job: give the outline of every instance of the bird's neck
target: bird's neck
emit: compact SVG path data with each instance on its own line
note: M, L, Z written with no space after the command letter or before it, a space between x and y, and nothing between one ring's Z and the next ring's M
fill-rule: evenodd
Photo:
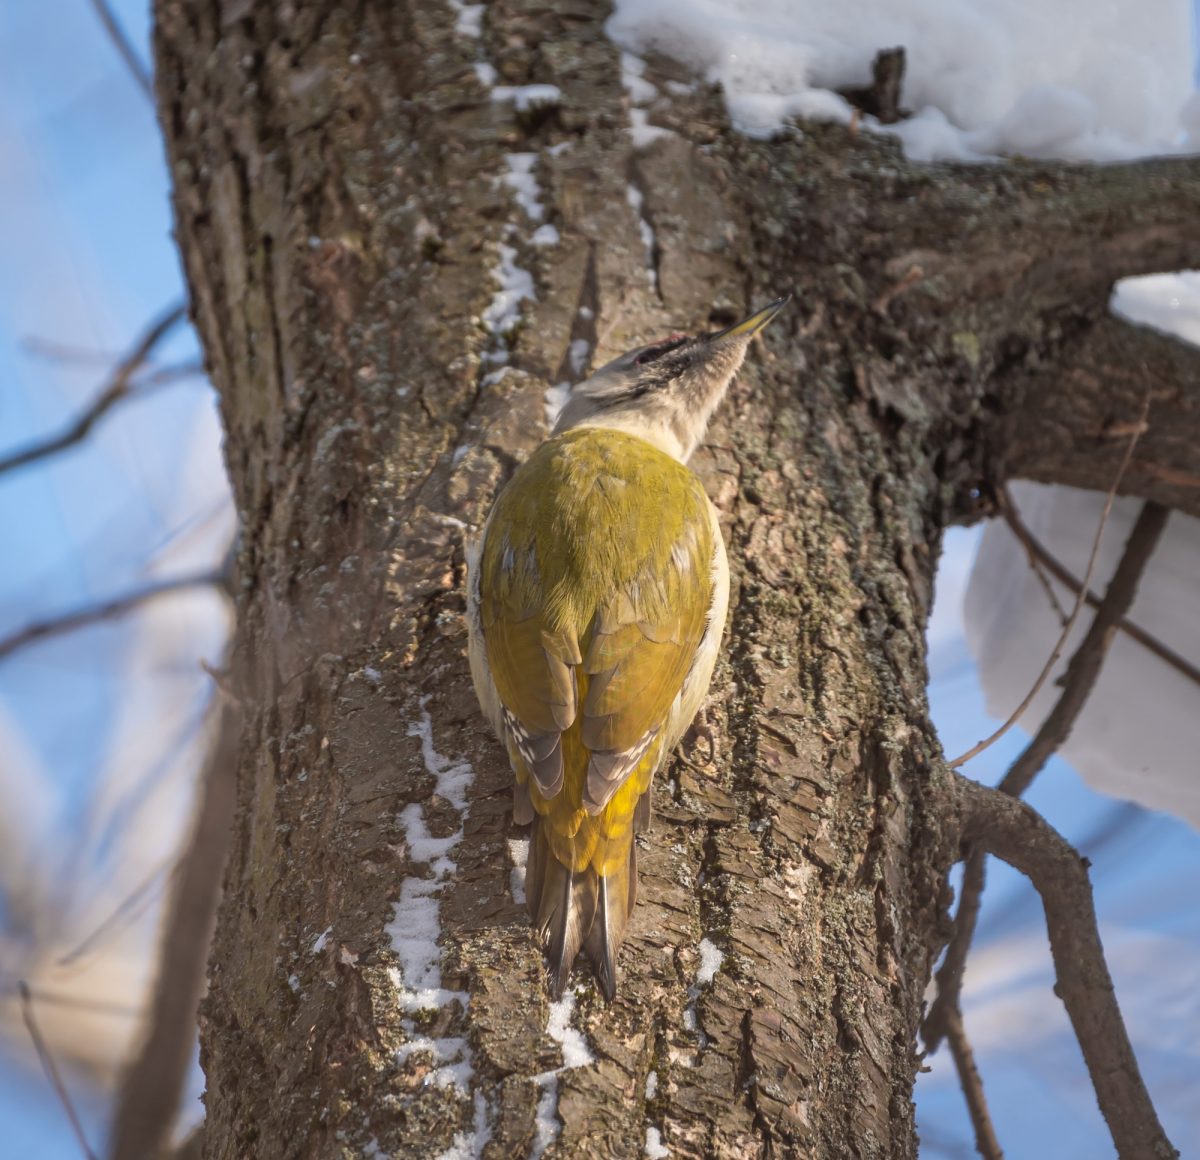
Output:
M631 410L611 412L592 416L563 429L598 428L622 431L642 439L682 464L687 463L695 449L703 439L712 413L720 399L719 394L711 403L698 410L678 408L662 408L651 413ZM556 429L555 434L561 434L561 430Z
M679 462L685 464L695 446L694 442L685 445L670 422L655 420L648 421L644 416L617 413L612 415L594 416L572 426L571 430L594 428L619 431L638 437Z

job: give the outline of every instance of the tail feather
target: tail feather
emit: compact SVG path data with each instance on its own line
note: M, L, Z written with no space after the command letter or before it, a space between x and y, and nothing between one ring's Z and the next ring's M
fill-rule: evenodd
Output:
M527 825L533 821L535 816L535 810L531 799L528 782L513 781L513 819L516 825Z
M616 992L616 960L626 927L636 899L637 870L636 861L636 845L630 841L627 867L623 870L605 877L598 876L598 893L595 919L585 939L583 950L593 965L598 983L607 1000L612 1001Z
M626 865L602 877L591 864L576 872L555 858L544 832L544 822L540 817L535 824L526 877L527 905L549 961L554 997L561 997L578 953L582 949L593 965L600 990L610 1002L616 994L616 959L636 897L636 848L629 835Z

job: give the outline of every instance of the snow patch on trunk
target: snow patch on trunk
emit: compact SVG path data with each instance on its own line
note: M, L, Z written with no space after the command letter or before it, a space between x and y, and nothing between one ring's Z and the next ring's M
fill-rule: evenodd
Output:
M538 1160L557 1139L560 1129L557 1111L559 1077L564 1071L593 1064L595 1060L581 1032L571 1026L571 1020L575 1007L575 994L569 993L551 1005L546 1029L548 1036L560 1045L563 1061L559 1068L535 1077L542 1090L536 1113L536 1134L529 1160Z

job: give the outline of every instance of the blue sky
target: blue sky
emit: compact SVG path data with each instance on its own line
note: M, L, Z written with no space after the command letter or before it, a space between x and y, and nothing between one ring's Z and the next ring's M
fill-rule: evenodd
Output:
M31 335L103 353L121 351L152 317L184 293L170 230L166 175L153 112L102 33L86 0L41 0L0 6L0 409L0 452L56 430L92 396L104 374L104 360L62 363L29 351ZM65 938L158 859L186 812L188 756L160 769L159 754L172 737L190 736L206 689L195 661L218 657L223 622L215 602L200 593L150 617L102 627L31 650L0 665L0 728L10 769L0 772L0 790L29 805L21 826L29 854L60 870L77 857L74 880L50 873ZM221 517L218 435L208 386L195 382L173 386L116 414L89 442L42 469L0 479L0 520L9 544L0 574L0 632L212 556ZM1184 823L1095 795L1059 760L1035 784L1029 799L1093 859L1097 901L1117 985L1153 1095L1177 1143L1199 1138L1200 918L1192 896L1200 874L1200 836ZM979 968L968 979L967 1013L1002 1140L1010 1157L1107 1157L1112 1151L1052 983L1039 905L1023 879L993 864L981 931ZM990 729L975 671L955 616L977 532L950 534L931 659L933 710L948 753L961 752ZM0 1050L0 1132L15 1156L76 1157L76 1146L39 1072L27 1070L19 1046ZM971 1135L948 1056L942 1052L917 1087L925 1156L972 1156ZM128 866L112 836L121 796L103 786L138 787L148 780L162 791L130 824L140 854ZM974 776L995 782L1026 739L1016 730L972 765ZM82 1071L70 1074L94 1143L102 1138L105 1105ZM148 12L141 0L113 5L147 59ZM195 340L184 327L162 353L172 361L196 356Z

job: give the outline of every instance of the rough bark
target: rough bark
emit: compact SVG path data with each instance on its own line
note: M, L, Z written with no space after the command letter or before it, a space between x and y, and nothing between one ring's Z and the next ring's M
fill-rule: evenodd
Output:
M718 94L702 89L659 102L651 117L673 132L634 153L616 51L603 35L603 5L504 0L488 5L482 42L456 34L454 13L436 4L157 0L157 84L192 307L220 398L242 531L234 680L245 711L235 830L202 1024L209 1157L436 1155L462 1134L496 1160L533 1149L539 1100L562 1124L547 1156L639 1156L652 1126L677 1156L910 1157L916 1150L911 1098L922 993L946 931L944 874L961 844L925 702L924 629L942 528L976 514L1009 473L1105 486L1146 387L1141 343L1163 372L1127 490L1197 512L1195 355L1108 320L1106 302L1115 277L1200 261L1198 165L1183 161L1098 169L1018 163L972 168L910 166L887 140L816 125L773 142L747 142L728 131ZM736 577L728 642L714 685L715 762L676 760L655 790L656 823L641 853L641 897L620 962L620 996L608 1009L585 983L574 1015L595 1062L558 1073L540 956L510 886L508 763L478 716L464 659L461 522L477 523L497 487L544 432L542 391L565 376L571 340L598 342L596 361L667 330L701 327L791 289L799 299L746 368L695 463L722 513ZM431 876L405 836L415 808L434 838L462 830L456 878L440 891L442 989L470 994L413 1014L399 1009L388 925L403 881ZM485 356L496 342L483 325L501 241L537 279L500 378ZM506 152L531 150L558 246L525 246L531 228L503 181ZM506 84L557 83L562 103L522 114L481 88L472 65L481 52ZM404 1047L416 1036L467 1040L473 1079L439 1087L430 1053ZM465 813L433 792L444 760L474 769ZM711 984L695 984L702 936L726 954ZM657 239L649 279L630 182ZM680 75L668 61L654 61L657 80Z

